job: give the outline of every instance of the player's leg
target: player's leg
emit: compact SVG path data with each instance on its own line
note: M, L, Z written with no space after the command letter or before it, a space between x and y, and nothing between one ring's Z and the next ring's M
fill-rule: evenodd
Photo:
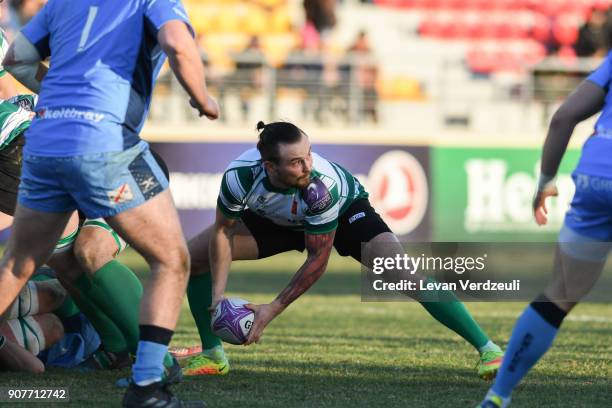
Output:
M141 282L129 268L113 258L126 248L126 242L102 219L91 220L87 218L82 226L74 246L73 252L80 267L86 274L79 279L90 287L90 297L120 329L127 342L128 351L132 353L136 351L139 336L138 325L138 311L143 290Z
M70 308L68 318L78 318L78 314L81 312L87 317L100 336L105 351L118 355L127 353L128 347L127 342L122 332L94 299L94 288L85 273L81 271L80 267L72 251L64 251L66 252L54 254L47 264L56 271L59 279L78 308Z
M211 314L208 310L212 302L212 277L210 271L209 246L214 227L210 226L189 241L188 247L191 258L190 276L187 289L187 295L191 311L201 339L201 349L187 350L184 354L193 354L201 351L200 355L194 356L188 360L183 371L186 376L225 374L229 371L229 365L224 353L220 339L211 330ZM232 239L232 254L233 260L246 260L258 258L258 249L256 241L243 222L239 221L236 225Z
M65 300L66 296L66 291L56 279L44 281L29 281L22 289L10 308L6 316L7 319L14 319L22 317L53 312L60 307Z
M124 396L123 405L128 406L141 406L154 398L160 405L178 402L161 382L164 372L163 362L177 321L188 275L189 259L186 244L170 191L167 179L151 154L147 142L141 141L123 151L79 156L70 163L70 171L63 172L64 182L80 208L90 220L102 217L129 244L144 257L152 271L140 305L139 336L135 363L132 370L132 382Z
M33 374L39 374L43 373L45 368L43 363L31 353L19 345L12 341L7 339L0 333L0 371L21 371Z
M371 206L367 200L359 200L351 205L340 219L335 241L335 246L341 255L350 255L367 267L373 265L372 259L377 257L390 258L404 254L404 249L396 235L392 232ZM410 291L406 294L414 297L435 319L458 334L472 345L480 354L478 373L482 378L489 378L494 376L501 363L503 354L499 346L492 342L471 315L464 305L451 291L440 289L421 294ZM390 279L394 281L401 279L412 281L418 285L421 281L431 280L417 273L413 274L401 270L386 274L385 279Z
M52 313L46 313L33 316L29 316L8 320L0 326L0 333L9 340L19 345L27 350L35 356L39 354L40 352L49 348L62 339L64 335L64 330L61 322L57 316Z
M495 402L500 408L509 405L512 392L522 379L552 345L564 319L580 300L589 293L601 274L611 247L609 242L600 242L576 232L565 225L560 233L559 242L554 264L553 278L542 295L533 300L518 319L514 327L507 349L506 359L502 365L495 382L485 399L483 406L487 403L493 408Z
M512 391L529 371L551 346L565 317L583 297L587 295L598 279L603 269L612 244L612 217L609 213L612 191L592 190L587 179L587 183L576 183L576 191L559 236L552 279L542 295L538 296L524 311L515 324L508 346L505 360L501 367L495 382L480 406L490 408L505 407L509 405ZM601 185L609 185L607 178Z
M142 284L133 271L114 258L127 248L127 243L108 225L104 219L85 219L74 246L74 253L81 268L86 274L79 281L85 281L89 288L89 298L99 305L112 322L119 328L127 345L127 349L122 351L99 350L93 356L96 362L103 362L102 367L107 366L103 363L108 360L112 363L110 367L121 367L130 360L129 353L135 354L139 337L139 307L143 291ZM170 354L166 354L164 365L168 377L172 370L179 370ZM104 336L102 340L104 345Z
M70 213L55 213L38 211L18 205L14 218L12 232L0 264L0 285L2 292L0 299L0 315L5 312L36 268L44 264L52 253L56 243L59 239L70 217Z
M202 353L189 359L183 371L187 376L226 374L229 370L229 363L225 355L220 339L211 330L211 315L208 310L212 301L212 285L208 247L212 235L213 227L211 226L192 239L188 244L190 253L192 257L191 277L189 283L187 293L192 313L196 322L202 343ZM241 220L237 225L232 238L232 254L233 260L249 260L265 258L276 254L293 250L304 251L304 237L303 232L290 230L281 227L262 217L246 209Z
M166 189L140 206L125 211L107 219L108 223L136 250L144 257L151 269L151 276L141 302L140 311L140 339L137 352L137 359L133 369L133 379L137 385L144 386L161 380L163 372L163 360L176 324L187 282L189 265L189 256L176 210L169 190Z

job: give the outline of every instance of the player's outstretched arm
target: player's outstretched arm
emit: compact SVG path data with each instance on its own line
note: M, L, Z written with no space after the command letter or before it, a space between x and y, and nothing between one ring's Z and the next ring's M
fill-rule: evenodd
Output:
M328 233L320 234L305 234L305 244L308 254L306 261L295 274L287 286L277 297L272 303L263 305L245 305L255 312L255 319L247 340L246 345L251 344L259 340L263 332L264 328L290 304L309 289L321 276L325 272L333 244L335 235L335 230Z
M177 20L172 20L163 25L158 34L158 40L163 50L167 54L170 66L179 81L190 97L190 104L199 111L200 116L205 116L212 120L217 119L219 115L219 109L215 100L208 94L206 84L204 68L198 47L184 22Z
M210 310L213 311L219 301L223 299L232 260L232 235L236 220L226 217L217 207L213 234L209 248L210 265L213 283L213 298Z
M47 71L46 66L41 63L41 57L35 46L24 36L19 32L10 46L4 59L3 64L7 71L13 75L13 77L33 92L38 94L40 90L41 82Z
M595 114L601 110L605 100L606 92L603 88L589 80L585 80L568 97L553 116L543 148L541 163L541 173L537 191L533 203L534 214L537 224L544 225L547 221L547 210L545 204L546 198L557 194L553 181L565 152L574 129L577 124Z

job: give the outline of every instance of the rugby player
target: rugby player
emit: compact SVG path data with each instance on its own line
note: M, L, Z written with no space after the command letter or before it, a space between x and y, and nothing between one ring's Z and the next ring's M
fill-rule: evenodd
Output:
M257 129L261 131L257 147L245 152L230 164L223 176L217 206L215 223L188 242L192 260L191 273L187 291L189 303L201 337L203 353L188 359L183 375L224 374L230 369L220 341L212 332L210 326L211 317L207 310L212 310L223 297L232 260L260 259L291 250L307 251L306 261L293 277L288 285L272 303L253 307L255 320L246 344L258 341L265 327L278 315L317 281L325 271L332 247L342 256L350 256L367 266L372 264L369 259L362 259L361 243L366 243L364 254L369 253L368 257L402 254L403 249L398 239L370 205L367 192L355 177L342 167L312 152L308 136L295 125L285 122L264 124L260 122ZM432 316L465 339L479 351L478 375L484 378L494 377L504 353L483 331L452 292L439 290L427 300L425 294L417 299ZM420 280L425 278L410 274L407 279Z
M66 310L62 319L64 324L79 324L81 310L88 317L102 338L102 346L90 359L90 368L121 368L131 364L130 353L135 354L138 341L138 307L142 293L142 285L133 272L126 266L113 258L126 248L126 243L102 218L93 220L81 217L81 223L71 224L57 244L53 255L48 262L54 269L77 303ZM31 122L32 111L37 99L35 95L19 95L6 101L0 101L0 126L5 130L0 141L0 213L5 227L11 224L16 205L18 185L20 180L24 134ZM167 354L164 363L166 377L179 375L178 363ZM157 162L168 178L168 169L160 156L152 152Z
M0 265L0 285L5 292L0 301L0 313L4 311L34 270L48 259L70 216L78 208L90 219L102 218L145 258L153 274L141 301L139 340L131 383L124 397L123 406L175 407L182 404L162 383L163 363L177 319L186 284L189 262L188 252L166 178L152 156L147 144L138 137L147 114L156 77L167 55L171 67L190 97L190 103L201 115L216 120L219 106L207 93L203 66L191 27L181 2L167 0L84 1L52 0L18 33L7 54L3 64L15 78L32 90L41 89L36 117L28 131L23 156L22 176L11 237ZM52 64L41 85L39 71L40 61L52 55ZM206 406L201 400L192 406ZM74 21L82 22L82 26L75 26Z
M591 289L599 278L607 258L612 240L612 127L612 108L610 87L612 83L612 52L567 98L553 115L543 147L541 159L541 174L533 203L534 217L537 225L547 224L546 198L558 195L554 180L574 129L577 124L601 111L593 133L584 144L579 162L572 175L576 189L570 207L566 213L563 226L559 233L552 280L541 295L534 299L517 320L507 350L507 356L496 380L479 407L488 408L507 407L510 403L512 392L522 379L551 346L565 317Z

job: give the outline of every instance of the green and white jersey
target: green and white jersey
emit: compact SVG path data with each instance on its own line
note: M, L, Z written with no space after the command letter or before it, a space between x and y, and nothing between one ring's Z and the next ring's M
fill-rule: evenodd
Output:
M0 28L0 77L4 76L6 74L6 70L4 68L2 64L2 60L3 61L7 51L8 51L9 45L6 35L3 29Z
M312 153L313 165L311 173L311 183L301 191L295 188L280 190L271 184L263 165L259 151L254 148L243 153L229 165L223 176L217 206L228 218L240 218L244 210L248 209L278 225L296 229L302 229L309 234L326 233L336 229L339 217L356 199L368 197L367 192L355 177L339 165L325 159L316 153Z
M31 114L37 101L37 95L19 95L6 100L0 100L0 150L4 149L8 144L20 134L24 132L31 124Z

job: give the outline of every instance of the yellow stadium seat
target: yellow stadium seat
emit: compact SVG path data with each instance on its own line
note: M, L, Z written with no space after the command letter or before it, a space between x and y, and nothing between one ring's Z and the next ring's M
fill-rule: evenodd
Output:
M237 32L241 31L241 22L238 14L236 8L232 7L223 7L217 15L215 23L216 23L216 31L225 32Z
M287 32L291 30L291 19L285 8L277 8L271 15L270 27L270 31L274 33L280 33Z
M380 98L384 100L405 100L420 101L425 99L420 82L413 78L399 76L389 78L383 78L378 81L377 88Z
M215 24L219 11L219 7L214 5L197 5L187 9L190 20L197 34L201 34L210 32L216 30Z
M249 10L248 15L245 17L243 27L244 31L252 35L260 35L268 31L269 27L268 14L259 7L251 7Z
M261 37L261 47L269 63L274 66L282 65L288 55L295 47L298 42L295 34L291 33L285 34L269 34Z
M284 0L254 0L257 2L256 3L260 4L265 7L270 8L276 7L282 5L286 5L288 1Z

